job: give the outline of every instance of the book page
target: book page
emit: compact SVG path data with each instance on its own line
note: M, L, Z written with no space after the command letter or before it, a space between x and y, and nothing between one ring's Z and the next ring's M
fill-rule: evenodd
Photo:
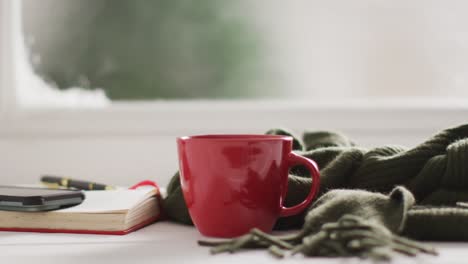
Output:
M130 190L126 189L124 190L109 190L85 191L85 200L79 205L72 207L53 211L57 213L110 213L123 212L127 211L149 197L155 195L158 191L155 189L144 189Z

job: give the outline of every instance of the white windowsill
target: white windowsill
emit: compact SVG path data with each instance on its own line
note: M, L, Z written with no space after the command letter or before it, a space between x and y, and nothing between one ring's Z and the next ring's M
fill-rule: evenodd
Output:
M277 100L243 101L166 101L131 103L121 102L102 109L16 109L1 116L0 135L8 137L35 136L93 136L104 135L127 136L170 136L182 134L213 133L260 133L271 127L282 127L299 130L310 129L332 129L355 133L371 133L414 132L432 130L436 131L446 127L457 125L468 121L468 100L429 100L393 99L387 100L369 99L367 100L358 100L326 102L305 102Z

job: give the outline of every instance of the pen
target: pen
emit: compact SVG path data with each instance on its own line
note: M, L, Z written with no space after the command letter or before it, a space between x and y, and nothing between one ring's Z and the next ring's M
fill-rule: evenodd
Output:
M48 175L44 175L42 176L41 177L41 182L47 186L58 188L56 187L74 188L82 190L111 190L115 189L115 187L99 183L87 181L71 179L66 177L61 177Z

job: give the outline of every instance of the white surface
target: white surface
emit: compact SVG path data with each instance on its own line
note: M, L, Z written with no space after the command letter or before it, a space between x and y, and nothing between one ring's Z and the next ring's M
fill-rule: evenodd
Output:
M361 263L360 259L310 259L299 256L288 257L283 260L276 262L277 260L264 251L251 251L234 254L222 254L210 256L208 248L198 246L196 241L203 238L194 228L166 222L159 222L138 231L125 236L81 235L71 234L49 234L6 232L0 232L0 259L2 263L63 263L88 263L111 263L115 264L122 263L189 263L193 264L220 263ZM436 243L440 254L438 257L426 256L422 255L416 258L396 257L392 263L465 263L468 256L467 248L468 243Z

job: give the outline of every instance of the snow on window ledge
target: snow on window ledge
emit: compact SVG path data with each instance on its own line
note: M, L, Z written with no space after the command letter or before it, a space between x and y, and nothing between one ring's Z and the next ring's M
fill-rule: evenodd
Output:
M64 91L58 89L45 81L34 72L31 64L28 59L28 51L25 44L24 37L21 30L21 5L20 1L12 1L11 31L13 53L14 81L14 86L18 108L99 108L108 106L110 102L102 89L91 90L87 90L76 87L70 88Z

